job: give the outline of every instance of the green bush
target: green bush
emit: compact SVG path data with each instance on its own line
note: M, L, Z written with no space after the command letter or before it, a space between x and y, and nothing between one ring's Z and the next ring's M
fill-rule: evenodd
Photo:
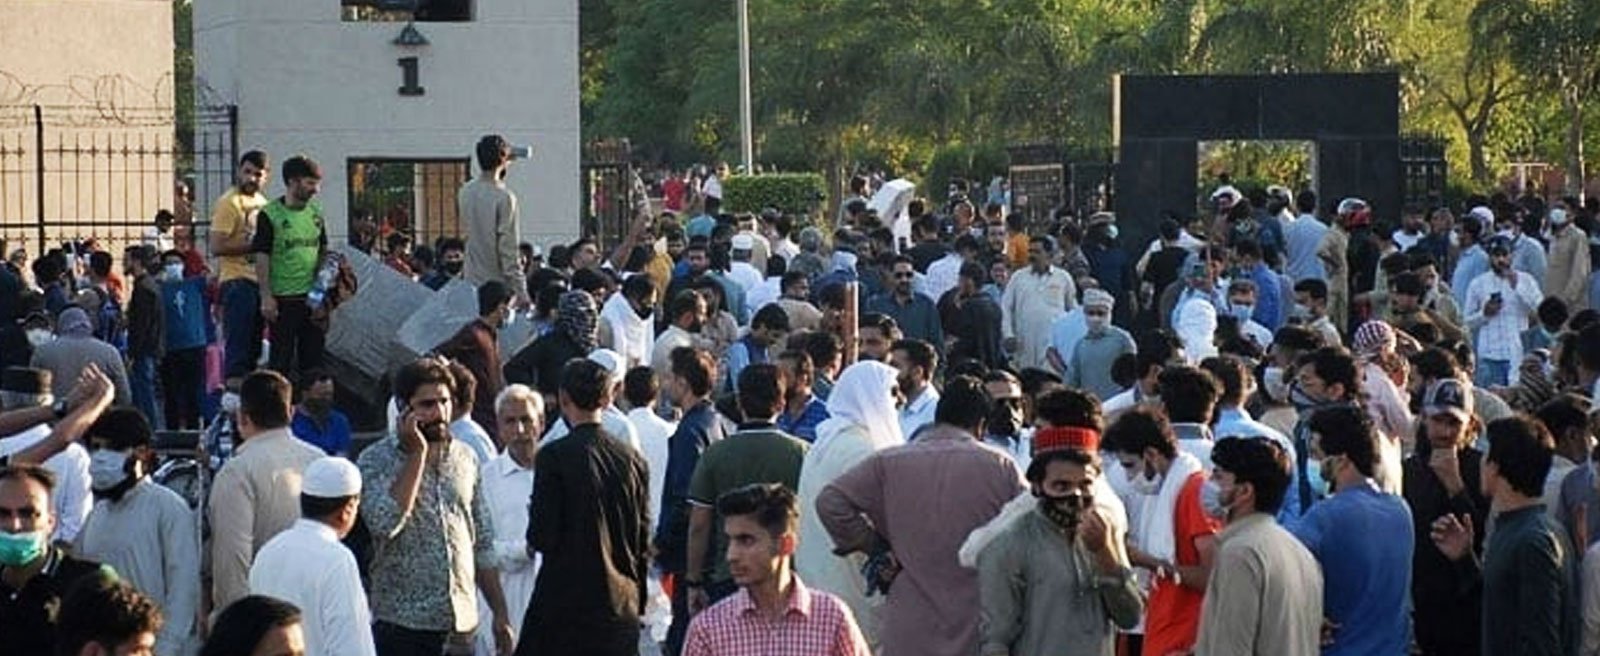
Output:
M820 207L825 195L825 182L822 175L814 173L786 173L749 176L734 176L723 183L724 211L757 213L769 205L789 214L800 215L810 215Z

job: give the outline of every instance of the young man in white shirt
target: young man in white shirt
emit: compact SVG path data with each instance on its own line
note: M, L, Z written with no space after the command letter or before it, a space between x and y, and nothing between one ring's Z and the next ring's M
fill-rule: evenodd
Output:
M1477 365L1474 375L1474 383L1481 387L1507 386L1516 382L1512 364L1520 360L1522 353L1521 335L1527 330L1529 318L1544 298L1538 281L1533 275L1512 268L1512 247L1510 239L1495 237L1489 241L1487 249L1490 260L1490 270L1474 279L1468 286L1465 311L1466 329L1476 332L1475 352Z

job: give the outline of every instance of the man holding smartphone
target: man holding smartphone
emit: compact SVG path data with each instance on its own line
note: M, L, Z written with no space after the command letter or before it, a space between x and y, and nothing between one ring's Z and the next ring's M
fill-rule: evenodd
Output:
M494 549L495 535L486 499L480 494L478 463L469 449L453 443L448 427L457 382L441 359L420 359L403 367L394 375L394 400L400 408L395 434L370 445L358 458L365 491L361 516L372 536L375 556L370 567L374 639L379 653L394 655L471 654L478 624L491 621L498 656L511 654L513 634L499 578ZM482 592L494 617L479 617L475 587Z
M1475 351L1478 359L1473 381L1477 386L1487 388L1507 386L1516 383L1513 363L1519 361L1522 353L1521 334L1527 330L1529 318L1544 299L1538 281L1531 275L1512 268L1511 242L1503 237L1494 237L1487 245L1491 269L1472 280L1468 288L1466 300L1466 328L1477 333Z

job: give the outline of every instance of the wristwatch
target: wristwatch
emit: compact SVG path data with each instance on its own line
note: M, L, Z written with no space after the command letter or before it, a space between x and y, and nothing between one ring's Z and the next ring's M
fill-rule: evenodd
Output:
M68 405L66 400L62 399L55 402L52 407L53 413L56 419L63 419L68 413Z

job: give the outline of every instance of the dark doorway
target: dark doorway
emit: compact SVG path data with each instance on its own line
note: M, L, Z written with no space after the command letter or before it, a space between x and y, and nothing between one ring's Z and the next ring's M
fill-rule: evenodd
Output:
M1403 179L1400 163L1399 78L1395 73L1242 76L1123 76L1116 80L1113 113L1117 158L1117 210L1127 243L1143 244L1153 236L1161 214L1168 211L1186 215L1194 213L1199 142L1222 140L1313 141L1315 157L1313 184L1324 211L1347 196L1366 198L1379 220L1397 221L1401 210Z

